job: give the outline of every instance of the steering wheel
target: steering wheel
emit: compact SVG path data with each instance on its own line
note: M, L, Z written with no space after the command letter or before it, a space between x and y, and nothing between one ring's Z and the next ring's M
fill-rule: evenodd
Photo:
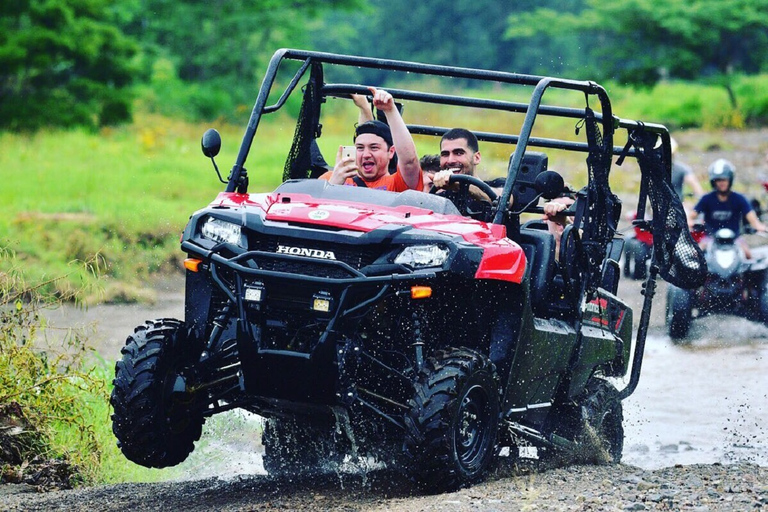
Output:
M458 183L459 185L457 196L453 202L462 216L468 216L475 212L469 210L470 195L468 186L473 185L482 191L489 197L491 203L493 203L499 198L492 187L480 179L474 176L463 174L452 174L449 179L449 184ZM433 185L428 194L436 194L440 189Z

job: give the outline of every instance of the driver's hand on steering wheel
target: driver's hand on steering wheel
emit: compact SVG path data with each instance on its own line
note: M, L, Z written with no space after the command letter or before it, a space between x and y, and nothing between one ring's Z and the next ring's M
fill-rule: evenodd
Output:
M454 171L453 169L446 169L439 171L432 176L432 185L440 189L446 189L449 185L449 180ZM457 187L459 184L453 184Z

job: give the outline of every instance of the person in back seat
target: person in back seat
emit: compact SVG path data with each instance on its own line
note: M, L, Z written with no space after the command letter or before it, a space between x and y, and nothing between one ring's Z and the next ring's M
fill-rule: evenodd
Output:
M555 240L555 255L559 260L560 246L560 242L564 228L567 224L571 223L571 217L561 213L568 209L575 201L574 191L567 184L559 197L548 202L543 206L544 214L543 219L546 223L549 231L553 236Z

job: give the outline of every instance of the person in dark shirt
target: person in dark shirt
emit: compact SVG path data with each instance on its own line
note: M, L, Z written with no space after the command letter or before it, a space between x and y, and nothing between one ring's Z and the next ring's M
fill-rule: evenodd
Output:
M440 142L440 171L431 176L433 185L438 188L451 192L449 182L451 174L463 174L475 177L475 172L481 161L478 139L471 131L463 128L453 128L444 134ZM471 199L490 203L490 198L476 186L469 186L469 192ZM503 178L485 182L499 195L503 187ZM454 189L459 188L455 184Z
M709 166L708 173L713 191L702 196L695 207L690 219L694 220L700 215L704 215L704 224L708 237L712 237L718 229L729 228L738 235L741 231L741 226L745 220L754 229L759 232L766 232L767 228L760 220L745 196L731 190L735 174L735 168L732 163L724 159L718 159ZM737 241L743 249L747 258L751 258L751 253L745 241L740 236ZM706 237L704 243L708 243Z

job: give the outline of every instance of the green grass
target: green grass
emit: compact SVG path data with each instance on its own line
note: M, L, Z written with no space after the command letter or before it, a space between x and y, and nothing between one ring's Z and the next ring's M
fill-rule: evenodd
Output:
M7 150L0 154L4 185L0 190L0 238L2 245L15 251L34 278L71 273L71 262L96 258L90 270L107 276L107 287L114 281L139 284L154 273L171 271L178 263L178 238L190 214L210 202L222 188L209 161L200 151L199 140L206 126L179 122L156 116L140 116L134 124L94 135L81 130L40 132L34 135L1 134L0 142ZM264 123L262 145L252 148L251 191L268 191L281 182L284 156L292 136L276 123ZM241 136L241 127L220 126L224 142L221 155L216 159L225 178L234 160ZM58 288L77 287L78 282L90 280L87 268L73 272L69 278L56 284Z
M90 349L86 329L69 329L65 336L60 329L48 329L43 310L60 305L62 299L45 292L38 281L30 280L12 253L5 253L4 258L12 263L11 271L0 273L0 441L3 445L3 455L0 459L0 482L15 481L19 473L33 479L38 466L26 464L34 460L55 460L69 463L72 484L96 484L126 482L149 482L196 477L204 471L211 475L231 470L219 442L234 439L243 450L257 450L261 423L233 410L209 420L194 453L181 465L161 470L142 467L127 460L119 450L111 428L111 410L109 403L115 364L106 361ZM10 453L18 454L21 463L5 458ZM23 426L17 434L8 426Z

